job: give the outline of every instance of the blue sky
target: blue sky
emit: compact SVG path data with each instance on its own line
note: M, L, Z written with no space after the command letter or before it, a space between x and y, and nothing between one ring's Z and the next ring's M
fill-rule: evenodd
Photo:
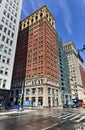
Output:
M23 0L22 10L21 15L21 20L25 18L25 17L29 15L41 7L41 6L46 5L54 17L56 21L56 30L61 37L63 42L68 42L66 41L72 40L74 43L77 49L81 49L85 43L85 0ZM81 52L81 56L82 56L84 60L85 58L85 52ZM84 65L85 67L85 62Z

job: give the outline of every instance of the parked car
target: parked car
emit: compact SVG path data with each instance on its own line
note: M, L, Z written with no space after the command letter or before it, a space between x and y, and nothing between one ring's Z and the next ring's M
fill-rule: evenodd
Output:
M64 108L69 108L69 105L68 104L64 104L63 107Z
M77 108L81 106L77 103L71 105L72 108Z

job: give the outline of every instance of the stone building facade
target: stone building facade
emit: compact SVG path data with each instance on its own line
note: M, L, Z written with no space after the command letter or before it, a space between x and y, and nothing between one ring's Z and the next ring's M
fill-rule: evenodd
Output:
M45 5L32 14L24 19L24 20L20 22L20 28L18 40L17 45L16 55L15 62L13 77L12 85L12 89L15 88L14 91L18 90L18 93L21 93L21 89L23 86L23 81L24 83L24 101L32 101L35 106L38 106L40 103L43 107L54 106L58 106L60 103L60 97L58 70L58 60L56 46L56 38L55 23L55 19ZM20 90L19 88L20 85ZM25 56L24 54L25 52ZM17 71L16 69L17 67Z

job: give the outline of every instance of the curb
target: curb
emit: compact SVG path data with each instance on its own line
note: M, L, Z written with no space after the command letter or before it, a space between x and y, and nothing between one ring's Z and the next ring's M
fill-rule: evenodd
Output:
M17 110L19 111L15 110L14 111L6 112L1 112L0 115L1 116L14 114L24 113L36 111L37 110L25 110L21 111Z

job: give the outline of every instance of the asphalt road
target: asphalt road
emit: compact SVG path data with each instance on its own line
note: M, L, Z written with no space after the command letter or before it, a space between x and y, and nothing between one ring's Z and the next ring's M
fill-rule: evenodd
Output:
M64 108L66 109L40 109L36 111L33 111L25 113L12 114L1 116L0 117L0 130L85 130L85 110L78 108L79 109L74 109L72 108L68 109ZM82 129L79 129L80 128Z

